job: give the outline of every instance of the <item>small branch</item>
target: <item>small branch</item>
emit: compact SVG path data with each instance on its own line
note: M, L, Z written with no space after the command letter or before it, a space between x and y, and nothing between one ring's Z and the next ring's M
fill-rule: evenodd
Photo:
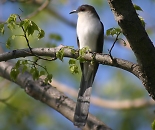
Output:
M128 61L122 59L114 58L116 62L114 64L112 61L109 55L104 54L99 54L97 53L94 58L92 53L86 53L83 58L86 60L91 61L95 58L95 61L99 62L99 63L104 65L108 65L120 68L132 73L139 78L140 78L139 75L141 71L139 69L138 71L139 67L138 65ZM58 46L59 47L51 48L32 48L32 50L27 49L14 50L10 52L7 52L0 54L0 61L6 61L12 59L24 57L30 56L34 56L34 54L41 56L44 56L55 57L57 52L62 48ZM76 50L69 48L65 47L64 46L64 51L63 53L64 57L75 58L75 59L79 57L78 53L74 54L73 55L72 50L74 50L76 53ZM33 54L30 52L32 51L33 53Z
M23 26L20 28L22 28L26 42L27 42L27 45L30 51L33 55L39 59L46 60L47 61L51 61L55 60L55 58L53 59L54 58L50 59L47 59L39 56L34 53L33 53L32 49L30 45L29 38L28 40L27 34ZM21 23L22 20L20 16L18 15L17 15Z
M118 39L118 36L122 33L117 34L117 35L114 42L111 47L109 51L110 56L112 57L111 52L114 46Z
M49 73L46 67L43 66L37 63L38 59L35 60L37 61L26 60L33 63L30 64L33 65L37 70L36 66L38 66L43 69L44 69L47 74L49 74Z
M22 19L29 19L35 16L48 6L48 5L50 1L51 0L45 0L43 4L38 8L36 9L38 10L36 10L30 14L28 15L24 18Z
M112 46L109 51L109 56L110 54L111 60L112 58L113 60L112 55L111 53L113 48L115 44L119 39L118 38L121 33L118 33Z

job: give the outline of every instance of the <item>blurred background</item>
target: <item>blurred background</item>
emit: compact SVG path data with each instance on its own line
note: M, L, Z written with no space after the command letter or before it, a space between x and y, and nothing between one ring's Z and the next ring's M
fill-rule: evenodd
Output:
M100 65L93 86L92 98L100 99L98 104L92 102L90 106L90 112L107 125L114 130L151 130L151 124L155 118L155 106L148 93L145 89L140 80L130 73L120 69L108 66ZM50 47L57 46L61 44L67 46L72 46L77 50L76 37L76 28L77 14L71 15L68 13L83 4L89 4L95 7L105 27L105 34L107 29L118 26L106 0L33 0L0 0L0 23L4 23L11 14L16 14L20 15L22 19L28 18L35 22L37 25L45 31L45 37L39 41L35 35L29 37L31 47ZM76 130L73 124L67 119L53 109L42 103L30 97L17 85L4 79L0 78L0 130L67 130ZM63 61L57 60L52 62L44 61L40 61L40 64L46 65L50 73L53 74L53 79L55 82L55 87L59 87L59 89L64 91L64 93L75 101L76 101L76 91L78 90L80 81L80 74L71 74L68 63L69 59L65 57ZM142 1L140 0L133 0L133 3L141 7L143 11L138 11L139 16L143 17L146 24L146 30L153 43L155 40L155 0ZM128 44L125 47L119 40L113 49L112 54L115 57L125 59L135 63L137 62L135 57ZM0 35L0 49L1 53L8 51L5 44L8 38L13 34L15 35L22 34L22 30L17 27L14 31L6 30L4 35ZM20 36L11 41L11 50L19 48L27 48L26 40ZM105 36L104 50L103 53L108 53L108 51L111 47L116 37ZM136 106L135 109L132 105L126 106L125 101ZM100 100L108 102L107 104L100 104ZM143 103L148 102L144 105L138 105L139 103ZM124 40L127 40L121 35ZM14 63L16 60L12 60Z

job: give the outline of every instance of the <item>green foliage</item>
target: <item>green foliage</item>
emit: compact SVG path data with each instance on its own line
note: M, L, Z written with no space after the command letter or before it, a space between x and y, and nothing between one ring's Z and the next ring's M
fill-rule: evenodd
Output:
M152 124L152 130L155 130L155 119Z
M44 30L40 29L37 31L39 31L38 35L38 39L40 39L44 37L45 35L45 34Z
M16 23L17 15L15 14L11 14L9 18L7 19L6 24L7 22L7 27L11 30L15 29L15 27L17 24Z
M139 16L139 18L143 26L144 28L146 24L143 17Z
M62 48L56 53L56 57L62 61L63 61L64 52L64 48Z
M36 62L28 60L18 60L15 65L12 69L10 75L12 79L13 80L15 81L17 77L20 72L25 73L23 72L27 71L32 74L33 79L36 80L40 78L40 76L45 75L46 75L45 82L46 83L51 82L52 78L52 74L49 74L46 68L47 67L44 67L40 65ZM40 67L44 70L39 70L37 67L38 66Z
M45 83L47 84L48 82L52 82L52 79L53 75L52 74L48 74L45 79Z
M28 38L27 36L33 35L35 31L39 31L38 32L37 38L40 39L44 37L45 33L42 29L38 27L38 25L34 22L28 19L22 20L21 20L20 16L15 14L11 14L9 18L7 20L5 24L4 23L0 24L0 33L3 34L4 34L5 30L4 25L6 24L9 29L12 30L16 28L16 27L21 28L24 34L25 35L13 35L9 37L6 43L6 46L9 50L11 46L11 38L13 41L15 37L20 36L25 37L27 40ZM16 21L18 16L19 20L19 22Z
M2 22L0 25L0 34L4 34L4 24Z
M123 32L122 31L120 28L111 28L107 30L106 33L107 36L112 35L110 36L118 35Z
M141 7L135 4L134 3L134 7L136 11L143 11ZM144 28L146 24L143 17L139 16L138 16L143 26Z
M11 74L10 72L11 79L15 81L19 73L19 68L17 68L16 66L11 69Z
M70 59L69 62L69 67L72 74L76 74L79 73L78 66L76 63L76 60L74 59Z
M111 28L107 30L106 33L107 36L111 35L113 37L115 34L116 36L115 42L118 40L122 40L125 47L126 43L124 39L123 41L123 39L118 37L121 33L122 35L122 30L119 28Z
M141 7L135 4L134 5L135 10L139 11L143 11Z
M37 24L36 24L32 21L28 19L24 19L26 20L21 21L19 25L21 28L24 28L24 31L29 35L27 36L35 34L34 33L34 31L38 31L38 36L37 34L38 39L40 39L44 37L45 33L44 31L37 26Z
M6 48L10 49L11 45L11 41L9 37L6 43Z
M22 29L24 35L13 35L9 37L6 43L6 46L9 50L11 47L11 40L14 40L17 36L21 36L25 38L27 42L28 45L29 43L29 41L28 36L33 35L36 30L38 33L37 38L40 39L44 37L45 33L42 29L38 27L38 25L34 22L28 19L22 20L21 20L20 16L15 14L11 14L9 18L7 19L6 23L8 28L11 30L15 29L17 27ZM46 79L46 83L50 81L51 83L52 76L53 75L49 74L46 68L40 65L36 62L28 60L18 60L14 67L12 69L10 74L12 79L12 80L16 80L17 77L20 72L19 69L19 67L21 71L23 74L26 70L27 71L31 73L34 80L38 79L41 75L45 75L47 73ZM5 28L4 29L4 24L0 24L0 33L4 34ZM38 66L45 70L43 70L39 71L39 69L35 67ZM19 20L19 22L16 22L18 16Z
M79 50L79 57L77 59L81 61L79 62L85 62L85 58L84 60L83 56L90 51L89 47L83 47L83 48Z
M35 67L31 67L30 72L32 75L34 80L37 80L39 77L39 72L37 68Z

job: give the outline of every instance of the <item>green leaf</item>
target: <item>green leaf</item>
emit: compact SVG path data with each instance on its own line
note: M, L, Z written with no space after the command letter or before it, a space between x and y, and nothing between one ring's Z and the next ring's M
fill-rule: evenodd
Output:
M36 68L33 74L33 78L34 80L39 78L39 72Z
M40 75L39 73L40 76L45 75L45 71L40 71Z
M23 65L22 68L22 73L23 73L28 70L28 67L25 65Z
M83 57L86 53L90 51L89 47L83 47L83 48L79 50L79 57L77 59L81 61L79 62L85 62L86 61Z
M16 80L19 73L19 69L18 68L14 68L14 66L11 70L10 75L11 79L15 81Z
M17 15L13 14L11 14L9 18L8 18L6 22L7 22L7 27L11 30L15 29L16 23L16 21Z
M38 30L39 32L39 28L37 24L35 24L32 20L31 22L31 26L32 26L34 30Z
M26 19L22 21L21 21L19 25L19 27L23 27L26 32L28 25L29 27L30 21L31 20Z
M139 16L139 18L144 28L145 28L146 23L145 22L143 18L144 17Z
M76 50L72 49L71 48L71 53L74 54L75 54Z
M17 22L16 21L17 15L15 14L11 14L9 18L7 19L7 23Z
M21 60L18 60L16 64L15 63L15 67L19 69L19 68L21 64Z
M52 74L48 74L45 79L45 80L46 85L48 82L52 82L52 76L53 78Z
M35 30L40 31L39 27L32 21L29 20L28 24L29 23L28 27L27 25L27 30L26 30L28 34L29 35L33 35L33 34Z
M79 67L75 64L72 64L68 67L70 67L70 70L72 74L76 74L79 73L78 68Z
M60 59L62 62L63 60L64 52L64 48L62 48L56 53L56 57Z
M83 48L79 50L79 54L80 56L84 56L86 53L90 51L89 47L83 47Z
M31 21L30 22L30 23L27 27L26 31L28 35L29 37L29 35L33 35L34 31L35 31L35 27L33 27Z
M78 66L76 64L76 60L74 59L70 59L69 62L69 67L72 74L74 74L79 73L78 68Z
M24 65L28 64L28 61L26 60L22 60L22 63L20 64Z
M123 32L122 31L120 28L111 28L107 30L106 33L107 36L111 35L112 36L117 35Z
M11 42L10 38L9 38L6 43L6 48L10 49L11 46Z
M33 66L30 70L30 74L31 73L34 80L38 79L39 77L39 71L34 67Z
M44 30L40 29L39 33L38 34L38 39L39 39L43 38L45 34Z
M152 130L155 130L155 119L152 124Z
M3 34L4 34L4 24L2 24L4 23L0 24L0 33Z
M9 23L11 24L7 24L7 27L11 30L15 29L15 23Z
M140 6L139 6L135 4L134 5L135 10L142 11L143 11Z
M21 21L19 25L19 26L24 28L25 32L29 35L27 36L32 35L33 35L34 31L38 31L38 39L40 39L44 37L45 33L44 31L37 26L37 24L32 21L28 19L24 19L26 20Z
M70 59L69 62L69 64L76 64L76 60L74 59Z
M34 73L35 69L34 71L34 67L31 67L30 72L31 74Z

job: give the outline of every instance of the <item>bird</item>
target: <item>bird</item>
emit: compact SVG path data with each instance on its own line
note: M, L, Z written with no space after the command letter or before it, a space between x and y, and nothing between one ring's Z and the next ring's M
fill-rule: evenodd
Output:
M81 49L85 47L88 47L92 53L102 53L103 49L104 39L104 27L101 21L100 22L100 18L96 11L94 7L90 5L85 4L80 6L75 10L71 11L70 14L77 13L78 15L76 30L77 36L77 42L79 49ZM99 63L98 63L94 61L93 63L90 61L86 61L84 62L80 62L80 65L82 73L80 86L78 96L75 110L74 117L73 121L75 126L80 127L84 127L87 121L88 114L89 112L90 98L92 89L92 85L94 81L94 79L98 69Z

